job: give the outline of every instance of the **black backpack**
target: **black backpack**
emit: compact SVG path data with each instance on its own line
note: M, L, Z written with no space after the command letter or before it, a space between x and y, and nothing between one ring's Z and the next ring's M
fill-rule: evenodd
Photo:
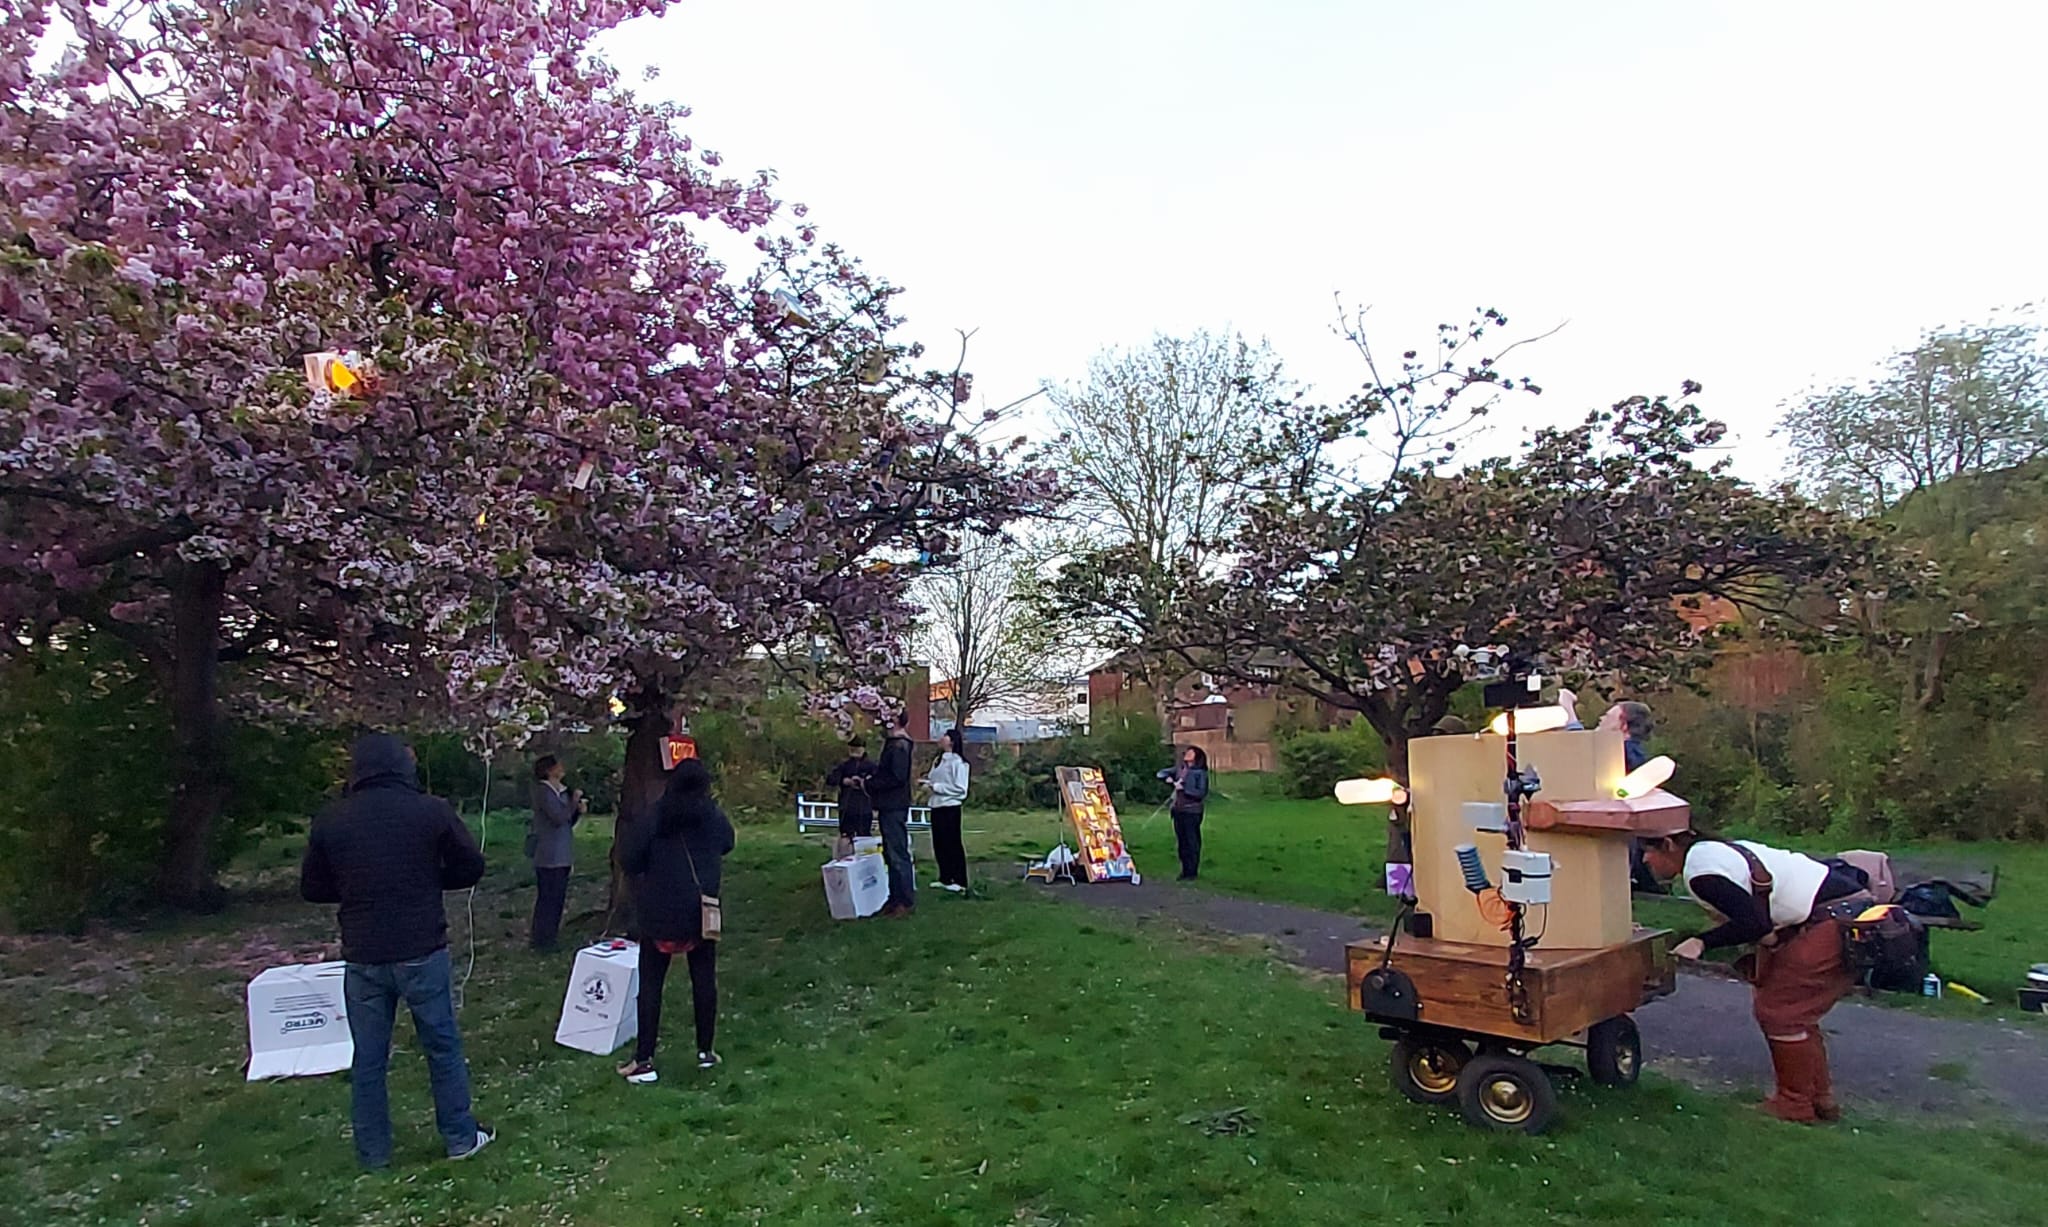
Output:
M1929 969L1929 931L1916 915L1897 905L1881 905L1843 923L1844 954L1856 982L1877 991L1918 992Z

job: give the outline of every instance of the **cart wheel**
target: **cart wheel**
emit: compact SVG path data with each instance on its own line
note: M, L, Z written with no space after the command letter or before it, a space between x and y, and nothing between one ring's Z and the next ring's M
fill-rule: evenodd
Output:
M1554 1121L1557 1111L1555 1092L1541 1068L1525 1058L1499 1054L1482 1054L1465 1065L1458 1081L1457 1096L1462 1114L1469 1124L1498 1130L1540 1134Z
M1639 1030L1629 1015L1624 1014L1595 1024L1589 1029L1586 1054L1588 1068L1594 1080L1604 1086L1622 1088L1632 1086L1637 1082L1642 1066L1642 1051Z
M1459 1074L1472 1056L1469 1047L1460 1040L1418 1036L1403 1036L1392 1045L1389 1060L1391 1080L1398 1091L1413 1102L1424 1104L1443 1104L1456 1100Z

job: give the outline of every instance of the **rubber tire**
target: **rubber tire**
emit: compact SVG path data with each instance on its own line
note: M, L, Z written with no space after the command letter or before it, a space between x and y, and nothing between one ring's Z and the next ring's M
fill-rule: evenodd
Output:
M1640 1075L1643 1063L1640 1033L1631 1016L1625 1014L1595 1024L1589 1029L1586 1052L1588 1070L1595 1082L1607 1087L1626 1088L1635 1085Z
M1459 1075L1471 1058L1471 1049L1461 1040L1417 1036L1403 1036L1392 1045L1389 1056L1389 1073L1395 1089L1412 1102L1428 1105L1447 1104L1457 1100ZM1433 1090L1415 1078L1415 1064L1433 1056L1441 1060L1447 1058L1450 1068L1441 1074L1445 1084L1439 1089Z
M1544 1070L1526 1058L1500 1054L1482 1054L1465 1065L1458 1082L1458 1101L1463 1117L1469 1125L1500 1131L1516 1131L1531 1135L1541 1134L1555 1121L1558 1111L1555 1092ZM1511 1099L1516 1107L1503 1112L1503 1101Z

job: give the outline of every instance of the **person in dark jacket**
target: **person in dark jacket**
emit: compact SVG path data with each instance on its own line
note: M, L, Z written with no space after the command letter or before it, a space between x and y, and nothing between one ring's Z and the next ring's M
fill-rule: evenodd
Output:
M850 745L850 756L832 769L826 778L826 784L838 790L837 795L839 830L842 838L867 837L873 834L874 809L868 791L869 780L876 768L876 763L868 757L865 744L857 740Z
M584 812L584 800L580 790L567 789L563 783L564 767L554 755L545 755L535 763L528 846L536 880L536 897L528 942L534 951L551 952L556 948L573 858L573 828Z
M1598 730L1623 733L1624 768L1631 773L1650 759L1648 742L1655 728L1651 708L1639 701L1624 700L1613 703L1603 714L1596 726ZM1644 857L1647 842L1639 838L1631 840L1630 857L1632 890L1639 893L1658 894L1668 893L1667 888L1647 866ZM1575 692L1561 689L1557 700L1568 715L1567 729L1578 730L1585 728L1577 715Z
M702 898L721 894L723 858L733 849L736 835L728 818L711 795L709 770L700 759L687 759L675 766L651 821L639 822L619 858L628 878L638 924L639 959L638 1034L633 1058L617 1070L627 1081L638 1084L657 1081L654 1059L658 1042L665 980L674 955L685 954L691 979L699 1069L710 1069L720 1062L713 1046L717 1011L716 938L705 934L702 923Z
M1190 746L1185 749L1178 764L1158 773L1158 778L1173 785L1173 790L1169 803L1181 869L1178 880L1185 881L1198 877L1201 849L1201 827L1208 788L1206 754L1200 747Z
M908 728L908 713L899 713L892 718L880 759L867 785L882 840L889 883L889 897L880 914L887 916L904 916L913 912L916 904L915 872L908 830L908 820L912 799L913 745Z
M468 1070L454 1013L443 892L474 887L486 867L477 843L450 804L420 790L412 748L395 736L370 733L354 743L347 794L314 820L302 868L302 894L309 902L339 904L338 919L346 968L344 986L348 1022L354 1046L351 1086L354 1143L359 1163L373 1170L389 1165L393 1142L388 1106L387 1073L397 1004L407 1004L428 1064L438 1127L450 1159L474 1155L494 1139L472 1116Z

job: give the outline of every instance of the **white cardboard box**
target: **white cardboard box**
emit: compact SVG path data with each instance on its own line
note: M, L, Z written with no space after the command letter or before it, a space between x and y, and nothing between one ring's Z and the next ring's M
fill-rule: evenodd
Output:
M827 862L821 869L830 914L836 920L849 920L873 915L887 902L889 891L884 858L879 855L861 855Z
M561 1045L604 1056L637 1036L638 946L628 941L621 949L604 944L582 948L576 957L555 1039Z
M270 968L249 982L247 997L250 1055L247 1080L328 1074L351 1067L353 1055L352 1038L347 1024L344 987L345 963L333 962Z

